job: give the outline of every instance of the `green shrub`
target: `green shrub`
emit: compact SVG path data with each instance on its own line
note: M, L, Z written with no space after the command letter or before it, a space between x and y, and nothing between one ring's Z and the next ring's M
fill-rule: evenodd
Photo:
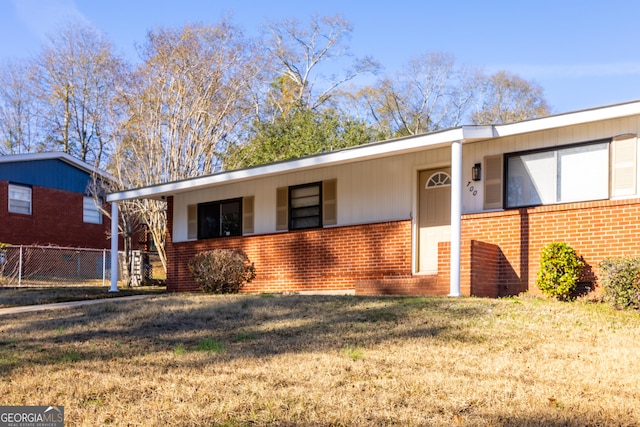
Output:
M574 249L565 243L553 242L543 248L541 255L540 269L538 272L536 284L543 293L561 300L566 300L571 299L573 293L576 289L580 274L582 269L585 265L584 261L577 255Z
M622 258L609 258L604 260L599 264L601 276L601 284L603 292L603 300L609 304L616 308L640 308L640 258L636 257L624 257Z
M255 277L255 268L244 251L237 249L215 249L215 250L198 253L189 262L189 269L194 281L199 284L203 292L223 294L232 293L238 293L243 284L251 282Z

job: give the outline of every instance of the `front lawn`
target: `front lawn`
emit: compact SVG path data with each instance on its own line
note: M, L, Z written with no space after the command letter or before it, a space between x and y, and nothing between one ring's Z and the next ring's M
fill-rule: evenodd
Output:
M3 405L64 405L66 425L281 426L441 426L535 426L640 425L640 318L637 312L617 312L606 306L576 302L566 303L528 297L509 299L294 296L252 295L219 296L182 294L135 301L114 302L62 310L0 317L0 393Z

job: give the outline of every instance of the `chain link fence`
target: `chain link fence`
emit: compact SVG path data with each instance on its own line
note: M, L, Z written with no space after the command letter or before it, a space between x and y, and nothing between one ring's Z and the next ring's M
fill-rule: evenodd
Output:
M24 246L10 246L0 249L0 286L39 286L68 284L73 285L109 285L111 278L111 251L106 249L92 249L46 246ZM156 253L133 251L131 262L132 273L131 282L133 286L137 286L152 282L156 285L164 280L164 270ZM119 261L119 284L122 285L122 273L125 262L125 255L121 251L118 255Z

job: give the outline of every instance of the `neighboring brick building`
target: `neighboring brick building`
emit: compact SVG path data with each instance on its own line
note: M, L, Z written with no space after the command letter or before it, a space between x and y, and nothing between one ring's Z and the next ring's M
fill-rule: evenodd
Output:
M0 242L16 245L45 245L104 249L110 247L109 235L110 221L97 209L93 198L89 196L88 186L92 184L94 175L101 179L109 179L108 174L94 169L89 165L64 153L35 153L29 154L0 156Z
M542 246L558 240L572 245L588 264L583 280L597 286L599 261L611 256L640 255L640 181L638 139L640 128L640 100L506 125L469 126L366 145L304 158L111 194L106 199L113 202L137 198L162 198L168 201L167 288L174 291L197 290L186 265L196 252L217 248L242 248L256 266L257 278L243 290L247 292L347 292L363 295L380 294L504 296L534 289Z

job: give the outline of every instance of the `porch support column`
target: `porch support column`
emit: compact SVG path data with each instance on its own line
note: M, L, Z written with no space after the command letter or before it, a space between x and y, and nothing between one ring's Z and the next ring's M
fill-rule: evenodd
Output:
M460 296L460 270L461 238L461 216L462 182L462 146L461 141L454 141L451 147L451 229L450 236L451 240L450 247L450 292L449 296Z
M118 285L118 221L119 215L117 202L113 201L111 204L111 284L109 292L119 292Z

